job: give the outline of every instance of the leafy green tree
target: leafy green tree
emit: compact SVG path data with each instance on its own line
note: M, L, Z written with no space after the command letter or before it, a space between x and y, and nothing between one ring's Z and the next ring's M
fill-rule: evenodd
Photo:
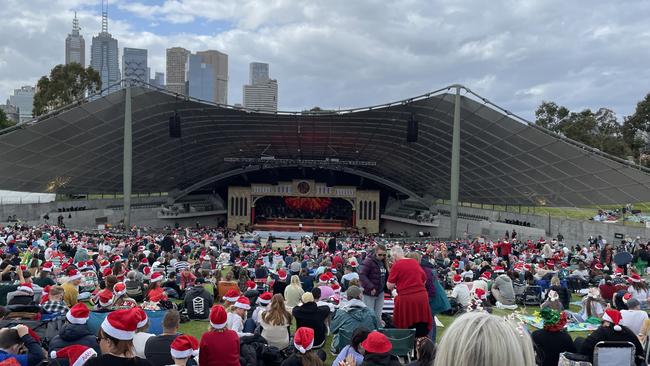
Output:
M536 117L536 124L540 126L550 130L554 132L559 132L558 127L563 121L569 117L570 111L566 107L560 106L553 102L543 101L541 105L537 109L535 113Z
M646 159L642 159L643 164L650 166L650 160L647 159L649 145L648 136L650 133L650 93L645 98L638 103L636 108L634 114L625 119L622 128L622 137L625 142L630 148L630 155L633 155L635 158L639 158L641 153L645 152Z
M41 77L37 85L37 91L34 96L33 115L38 116L74 102L88 95L89 93L96 92L101 90L101 78L98 72L90 67L84 69L79 63L72 63L64 65L57 65L51 70L50 75Z
M16 124L13 121L9 120L5 112L1 109L0 110L0 130L1 130L12 126Z

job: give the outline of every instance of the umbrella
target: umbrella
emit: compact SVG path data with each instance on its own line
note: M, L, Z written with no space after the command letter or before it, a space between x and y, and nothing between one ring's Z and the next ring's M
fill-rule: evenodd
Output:
M632 262L633 256L628 252L620 252L615 255L614 256L613 260L615 264L619 266L623 266L628 264Z

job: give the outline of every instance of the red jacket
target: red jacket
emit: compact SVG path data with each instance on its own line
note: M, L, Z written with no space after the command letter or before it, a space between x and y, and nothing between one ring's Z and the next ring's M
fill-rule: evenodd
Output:
M239 338L236 332L232 330L223 328L223 330L209 331L203 334L200 341L199 359L201 366L240 366L240 343Z

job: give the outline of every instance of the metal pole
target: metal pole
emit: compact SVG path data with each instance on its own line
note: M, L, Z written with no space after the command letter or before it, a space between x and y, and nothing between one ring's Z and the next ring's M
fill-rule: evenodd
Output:
M455 104L453 124L452 146L450 188L450 238L452 240L456 239L457 235L459 187L460 173L460 116L461 108L460 86L456 86Z
M123 160L123 197L124 225L127 230L130 226L131 218L131 203L132 181L132 124L131 87L127 86L125 89L125 103L124 126Z

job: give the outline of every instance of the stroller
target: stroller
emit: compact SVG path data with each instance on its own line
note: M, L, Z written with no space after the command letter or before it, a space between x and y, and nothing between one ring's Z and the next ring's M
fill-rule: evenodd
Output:
M523 294L516 296L516 300L518 304L526 306L538 306L543 303L542 294L542 288L539 286L526 286L523 292Z

